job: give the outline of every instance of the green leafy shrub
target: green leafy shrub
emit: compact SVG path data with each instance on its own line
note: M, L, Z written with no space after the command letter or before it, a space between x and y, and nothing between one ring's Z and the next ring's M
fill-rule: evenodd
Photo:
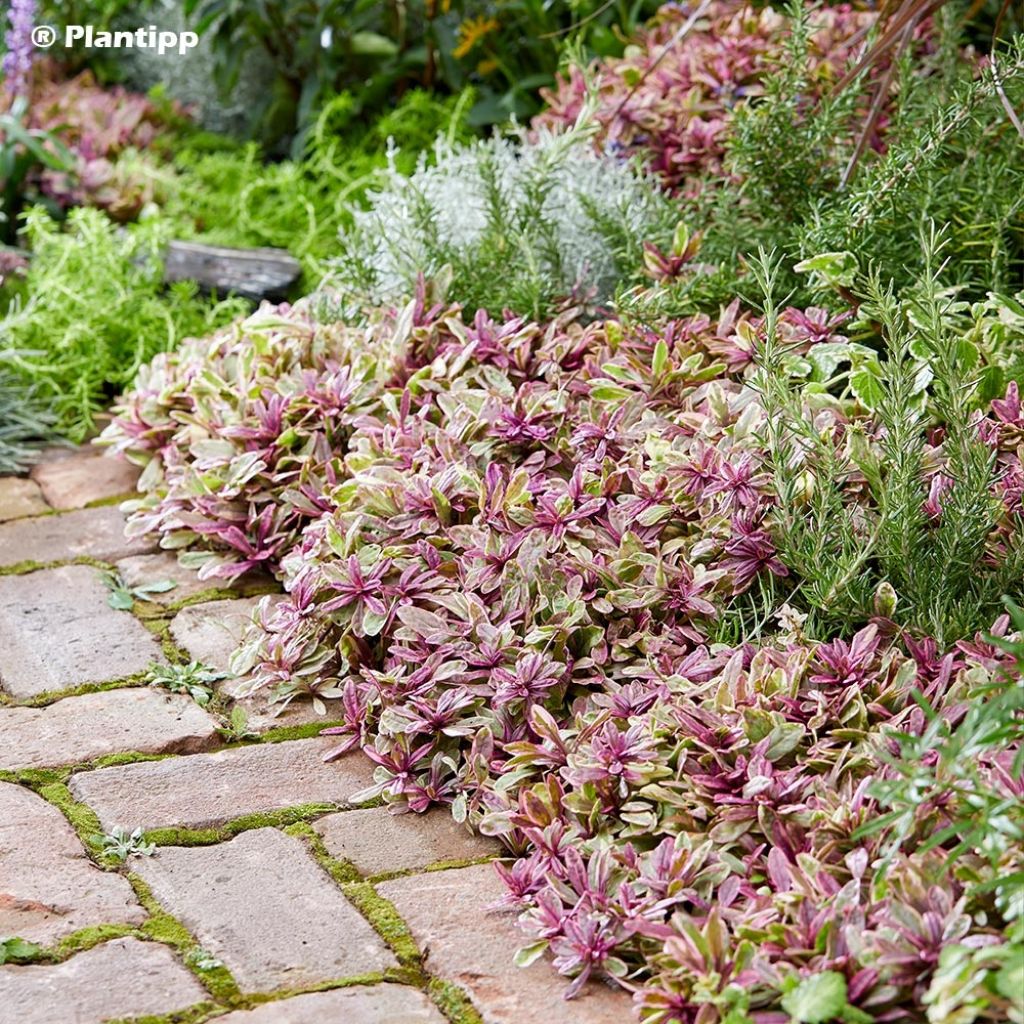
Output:
M366 116L384 111L411 87L430 88L442 93L459 93L469 84L479 93L472 115L475 124L491 124L535 113L539 106L538 88L551 83L568 43L588 57L621 52L626 38L656 5L652 0L575 0L571 4L518 0L414 0L404 3L369 0L327 0L313 5L303 0L272 0L255 5L247 0L186 0L185 13L213 42L218 79L226 95L234 85L245 62L256 52L273 68L258 115L263 140L272 145L298 132L299 146L319 110L330 97L347 89L358 93L360 110Z
M765 337L756 384L768 410L763 441L779 499L774 515L780 557L801 579L795 597L814 617L809 629L826 633L877 614L945 644L983 628L995 618L1003 593L1020 593L1024 566L1023 512L1006 493L1015 472L1001 453L999 435L980 431L980 411L985 405L983 351L973 339L968 308L939 287L938 244L932 237L925 246L925 274L918 288L900 301L875 272L864 281L865 298L851 332L869 342L877 330L881 352L862 342L840 342L812 351L805 366L811 380L797 380L793 358L775 332L777 312L772 299L778 268L763 257L752 264L767 297ZM857 409L867 411L869 419L850 422Z
M67 172L72 164L72 156L66 147L52 133L30 123L27 99L19 95L6 110L1 106L4 96L0 92L0 242L11 242L15 238L18 217L25 202L27 189L36 175L43 170L59 173Z
M316 285L325 269L327 257L336 251L338 232L350 219L350 204L377 180L387 165L386 148L390 138L399 149L398 168L411 173L420 152L431 147L439 131L457 140L470 138L464 115L472 99L471 94L440 100L421 90L411 90L393 110L367 128L354 120L357 103L348 93L333 98L321 112L309 136L304 156L299 160L267 163L255 142L242 146L202 134L186 135L177 154L164 213L180 236L228 246L275 246L286 248L304 264L306 290Z
M827 95L811 108L805 101L812 64L804 16L792 15L793 31L785 61L767 78L763 98L737 107L725 162L733 180L703 194L689 220L708 222L701 257L713 263L738 264L741 254L761 244L800 258L831 251L851 251L862 267L870 263L899 289L913 283L920 266L919 234L929 222L946 226L950 243L944 273L947 282L968 286L979 299L988 290L1017 290L1024 259L1024 142L1009 120L999 94L1001 88L1013 108L1024 106L1024 40L1017 38L999 55L997 77L990 62L983 67L960 50L962 26L949 12L940 22L933 51L918 61L905 58L894 72L896 97L888 109L884 138L865 150L848 185L841 183L857 149L859 125L863 119L856 90ZM801 287L802 282L789 277L786 287Z
M160 250L167 235L161 222L150 222L129 230L116 228L100 211L82 208L71 211L65 231L41 209L30 210L26 218L26 236L33 253L26 280L26 300L13 306L0 323L0 354L25 384L31 384L53 414L56 430L79 442L93 429L94 418L134 377L139 367L156 353L173 349L182 337L206 333L247 309L243 300L208 301L199 297L194 285L182 282L163 289Z

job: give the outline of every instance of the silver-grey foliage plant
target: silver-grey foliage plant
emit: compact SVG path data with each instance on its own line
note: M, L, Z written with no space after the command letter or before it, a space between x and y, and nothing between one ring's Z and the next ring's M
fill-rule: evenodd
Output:
M437 139L431 159L423 157L413 175L404 176L395 168L393 152L380 189L369 193L367 207L354 210L352 228L342 231L342 255L334 263L334 284L372 303L398 302L414 294L418 278L452 278L450 293L470 309L485 308L495 315L505 308L535 316L548 313L563 299L593 304L606 301L641 267L643 242L663 235L671 217L667 201L651 179L626 160L596 150L584 115L573 129L556 134L546 129L499 134L467 144L454 144L443 136Z

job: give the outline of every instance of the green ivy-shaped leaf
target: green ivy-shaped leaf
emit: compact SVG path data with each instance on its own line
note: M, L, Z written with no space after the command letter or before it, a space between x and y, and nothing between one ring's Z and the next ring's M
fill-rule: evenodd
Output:
M803 979L797 986L783 996L781 1002L782 1008L789 1014L793 1024L825 1024L843 1016L848 1006L846 980L839 972L827 971Z
M17 937L12 937L0 941L0 964L23 962L33 959L41 950L40 946Z
M869 369L864 368L857 371L850 376L850 386L854 395L864 407L871 411L875 411L885 399L885 393L883 385L879 377Z

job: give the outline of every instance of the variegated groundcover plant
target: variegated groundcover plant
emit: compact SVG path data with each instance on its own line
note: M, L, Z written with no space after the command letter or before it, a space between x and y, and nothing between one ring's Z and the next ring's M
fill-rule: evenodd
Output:
M102 440L145 468L129 530L155 534L204 578L231 581L254 569L276 574L287 596L262 602L232 668L273 701L312 700L334 723L335 757L360 748L376 765L373 789L402 813L438 806L505 844L509 855L498 867L525 931L521 962L547 955L573 995L592 977L628 988L644 1024L1024 1021L1024 618L1017 606L1024 574L1024 412L1012 366L1024 329L1021 298L993 293L971 303L943 284L941 231L925 237L919 286L896 293L850 253L825 253L796 267L821 292L821 305L791 305L779 295L779 261L764 252L747 260L749 289L712 312L657 313L659 290L693 260L696 238L683 230L646 248L649 285L616 306L605 283L599 306L561 279L544 296L542 317L449 294L452 277L432 264L409 298L367 308L333 286L293 305L264 306L247 319L155 358L120 405ZM689 190L691 174L718 173L716 147L734 97L757 88L760 55L782 29L775 13L716 3L706 30L680 34L689 10L668 4L643 48L607 68L606 89L647 113L626 127L621 102L598 91L597 119L612 143L642 152L669 192ZM841 6L821 13L821 78L836 76L866 15ZM578 121L583 78L561 85L545 122ZM605 236L580 233L578 265L611 273ZM537 269L540 249L509 248L509 277ZM415 204L404 204L402 228L418 244ZM395 203L372 199L381 231ZM464 159L470 150L439 146L437 160ZM415 189L447 178L422 166Z
M439 803L505 843L517 860L500 869L537 954L548 948L575 988L596 972L633 988L643 1021L776 1019L759 1011L808 996L800 979L816 979L846 1019L902 1019L926 1012L1004 1019L1017 979L1011 936L1021 923L1020 776L1011 746L980 745L971 764L944 765L937 740L922 755L941 768L930 791L902 793L891 760L903 740L926 740L932 719L956 727L973 696L1017 673L1005 614L982 634L944 645L899 629L899 595L881 581L859 628L831 641L809 636L797 577L776 551L765 416L754 360L766 323L735 305L714 319L701 315L644 330L611 320L580 323L571 309L547 325L460 311L421 296L363 326L318 322L310 305L274 308L153 362L106 438L148 466L133 529L159 532L209 579L266 567L284 579L288 600L264 605L235 666L281 701L311 694L339 718L337 755L361 747L378 766L376 791L413 813ZM974 424L979 444L993 454L991 491L1000 508L990 550L1020 541L1022 411L1014 387ZM796 373L820 377L854 355L835 318L816 308L782 310L771 330ZM876 416L851 396L804 409L837 451L857 444L863 465L882 451ZM1007 804L1007 831L988 834L949 871L946 846L926 844L972 806L977 792ZM950 496L942 440L933 435L920 485L923 514L934 524ZM881 515L862 474L851 474L842 497L869 533ZM757 627L742 631L736 607L750 607Z

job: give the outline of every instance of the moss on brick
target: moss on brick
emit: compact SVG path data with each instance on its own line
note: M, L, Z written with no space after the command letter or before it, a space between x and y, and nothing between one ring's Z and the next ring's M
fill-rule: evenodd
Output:
M100 683L87 683L61 690L49 691L18 701L16 706L31 707L37 708L47 706L69 697L142 685L146 680L148 674L144 672Z
M360 873L350 862L333 858L328 851L320 835L305 821L284 828L285 832L304 841L314 858L338 885L362 881Z
M100 925L79 930L61 940L45 952L45 959L50 962L62 961L76 954L87 950L104 942L134 934L138 931L127 925Z
M49 768L45 769L33 768L0 771L0 781L10 782L26 785L36 789L47 784L65 782L70 773L70 768Z
M64 782L45 784L37 789L38 794L58 808L69 821L85 846L99 859L103 859L101 839L104 831L94 811L86 805L76 801Z
M192 829L176 827L161 828L150 830L145 833L146 840L161 846L203 846L226 841L243 832L268 827L280 828L316 818L342 809L336 804L309 804L288 808L245 815L219 826L205 829Z
M210 1002L204 1002L183 1010L159 1016L148 1015L139 1017L111 1019L105 1024L200 1024L210 1019L215 1012L226 1009Z
M37 571L75 565L82 565L91 566L103 570L113 570L112 564L89 556L79 556L67 559L58 559L46 562L27 560L9 565L0 567L0 576L22 575ZM43 514L47 516L58 513L55 509L54 512ZM31 518L43 518L42 515Z
M268 730L260 736L260 742L273 743L317 737L327 728L345 724L340 720L326 718L322 721L305 723L289 726L282 726Z

